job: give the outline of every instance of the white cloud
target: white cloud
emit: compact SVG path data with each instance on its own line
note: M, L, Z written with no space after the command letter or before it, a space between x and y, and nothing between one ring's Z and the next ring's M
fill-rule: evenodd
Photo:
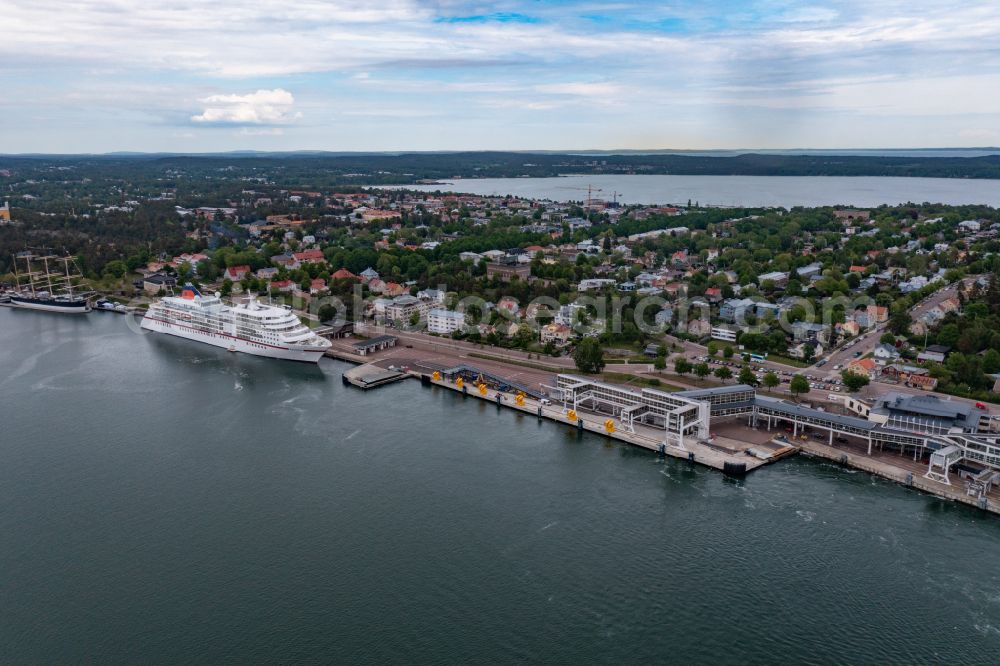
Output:
M941 142L967 128L1000 127L1000 2L983 0L960 4L928 0L762 0L740 3L687 0L581 0L577 5L510 0L298 0L216 0L210 4L183 0L0 0L5 39L0 40L0 84L6 84L0 139L18 140L36 117L75 116L84 127L93 119L114 119L160 137L161 127L225 125L231 132L199 132L232 139L244 128L278 128L308 118L291 136L351 142L361 148L409 146L419 130L429 137L494 137L507 126L521 146L549 144L567 119L593 130L562 141L564 148L583 140L597 147L605 136L657 137L662 128L709 137L745 131L740 147L752 144L762 124L791 132L794 125L825 127L836 118L845 119L843 136L867 137L894 127L890 120L908 121ZM539 22L439 21L441 15L466 16L508 10L530 14ZM630 21L588 21L583 15L610 15L630 11ZM657 32L656 20L679 18L679 30ZM362 134L355 128L366 117L380 120ZM967 141L988 141L988 135L968 135Z
M191 122L208 124L243 125L270 125L285 124L301 117L301 113L296 112L293 108L295 101L292 93L279 88L271 90L259 90L253 93L244 95L231 94L227 95L213 95L200 100L207 105L201 114L191 116Z

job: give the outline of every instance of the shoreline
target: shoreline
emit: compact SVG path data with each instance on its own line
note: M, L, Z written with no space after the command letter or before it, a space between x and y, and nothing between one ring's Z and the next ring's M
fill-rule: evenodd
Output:
M950 501L1000 516L1000 503L992 497L978 499L967 496L963 483L948 485L928 479L914 471L856 451L829 446L811 438L789 442L764 460L745 453L729 453L723 448L700 443L691 438L685 441L685 449L672 445L666 446L648 433L630 433L619 430L608 432L604 426L605 415L580 410L575 420L568 419L560 405L542 406L537 400L526 398L523 405L515 405L514 394L487 388L484 395L474 387L459 387L443 378L433 380L433 371L408 368L405 373L410 377L421 380L422 385L439 387L529 415L636 446L657 454L690 461L726 473L728 465L745 465L742 475L797 453L834 462L922 492L942 500ZM355 356L333 347L325 356L357 366L389 362L392 357ZM515 375L524 369L500 359L489 359L492 363L504 369L508 376ZM762 448L757 444L734 440L751 447ZM748 426L739 426L748 433L756 431ZM774 446L779 443L774 437L768 437ZM420 363L428 367L435 364Z

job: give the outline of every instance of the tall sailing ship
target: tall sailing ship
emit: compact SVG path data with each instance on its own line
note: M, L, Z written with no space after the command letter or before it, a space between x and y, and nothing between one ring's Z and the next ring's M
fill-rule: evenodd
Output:
M186 285L179 296L164 297L150 306L141 323L141 328L201 342L233 351L267 357L316 363L331 346L330 342L312 332L288 307L263 304L252 297L245 302L229 306L224 304L219 295L204 295L192 285Z
M82 290L79 283L83 278L71 257L48 254L36 254L28 250L14 256L15 291L10 296L10 305L21 308L72 314L82 314L90 311L89 297L92 293Z

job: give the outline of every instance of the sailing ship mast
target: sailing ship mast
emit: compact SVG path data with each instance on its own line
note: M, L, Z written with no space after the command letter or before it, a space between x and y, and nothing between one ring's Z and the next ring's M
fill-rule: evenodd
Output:
M49 254L36 255L30 250L14 255L14 273L17 291L26 290L35 298L45 287L50 295L65 295L71 297L75 295L75 280L83 277L76 268L72 257ZM49 264L50 260L63 263L63 269L61 273L52 271L55 267ZM18 259L25 261L25 268L23 272L18 270ZM39 262L41 263L41 270L36 269ZM21 278L25 278L22 286Z

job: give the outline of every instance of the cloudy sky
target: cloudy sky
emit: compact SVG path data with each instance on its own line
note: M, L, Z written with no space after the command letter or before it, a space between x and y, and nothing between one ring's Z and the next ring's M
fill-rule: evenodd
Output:
M828 0L819 3L788 0L493 0L0 0L0 152L206 151L252 149L376 150L654 148L829 148L982 146L1000 144L1000 1Z

